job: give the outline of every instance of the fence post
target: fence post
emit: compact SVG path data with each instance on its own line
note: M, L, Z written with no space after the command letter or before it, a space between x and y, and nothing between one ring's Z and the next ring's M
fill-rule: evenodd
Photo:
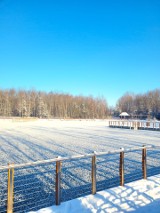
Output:
M92 156L92 194L96 194L96 156L94 151L94 156Z
M146 179L147 179L147 170L146 157L147 151L146 153L146 148L147 147L143 146L142 151L142 168L143 178Z
M14 168L9 168L8 171L8 192L7 207L7 213L13 213L13 201L14 187ZM9 163L8 165L10 165Z
M59 160L60 161L56 161L56 205L60 205L60 204L61 196L60 198L61 194L60 196L61 192L61 183L60 185L61 177L61 161ZM59 156L58 158L60 158Z
M123 150L125 149L121 148L122 151L120 153L120 163L119 168L120 182L120 186L124 186L124 151Z

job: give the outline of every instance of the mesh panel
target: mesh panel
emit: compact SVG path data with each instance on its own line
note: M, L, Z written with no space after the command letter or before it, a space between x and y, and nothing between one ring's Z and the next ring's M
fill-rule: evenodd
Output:
M47 207L52 205L55 204L55 163L51 164L49 164L36 166L32 167L26 167L18 169L15 169L14 191L14 212L26 212L32 210L37 210L41 208Z
M61 199L62 201L66 201L72 199L89 194L91 194L91 158L84 158L80 159L77 159L63 162L62 166L61 181Z
M109 155L99 156L97 158L97 191L103 190L111 187L118 186L120 181L119 178L119 154L107 154Z
M6 171L2 171L4 170L0 171L0 213L4 213L7 212L7 193L8 177L8 172Z
M142 179L142 150L137 150L139 151L135 150L137 151L133 151L125 153L124 154L124 182L126 183L141 179Z
M160 174L160 150L152 149L151 150L147 150L147 176L151 176L153 175Z

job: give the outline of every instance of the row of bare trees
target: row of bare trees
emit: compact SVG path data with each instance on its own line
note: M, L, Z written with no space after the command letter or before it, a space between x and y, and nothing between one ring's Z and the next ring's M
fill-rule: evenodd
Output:
M49 118L47 117L58 118L106 118L108 115L108 108L106 100L103 98L94 98L91 96L87 97L81 96L75 96L68 94L58 93L52 92L46 93L48 92L41 92L34 90L16 90L14 89L4 90L0 89L0 116L3 116L7 117L11 116L30 117Z
M127 112L131 115L136 117L136 116L144 118L156 118L160 119L160 89L156 89L145 93L143 94L138 94L136 95L131 93L127 93L120 98L117 102L116 109L115 113L126 112Z

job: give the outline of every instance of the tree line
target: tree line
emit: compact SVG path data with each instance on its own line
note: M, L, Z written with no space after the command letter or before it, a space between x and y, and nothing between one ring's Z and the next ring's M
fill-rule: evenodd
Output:
M6 90L0 89L0 116L7 117L15 116L20 117L28 117L51 118L87 118L91 119L102 118L106 118L111 115L115 116L119 116L120 112L128 112L132 117L145 118L155 118L160 119L160 89L156 89L142 94L135 94L127 92L123 96L119 98L115 107L113 108L109 108L106 100L102 97L82 96L74 96L70 94L59 93L55 92L47 92L32 90L24 90L8 89Z
M101 118L106 118L109 112L107 103L105 99L101 97L96 98L91 96L74 96L70 94L59 93L53 92L47 92L32 90L21 90L9 89L5 90L1 89L0 92L0 116L9 117L11 116L26 117L53 118L88 118L92 119Z
M149 91L143 94L136 94L130 93L128 92L121 97L119 99L114 110L114 115L118 115L121 112L128 112L131 116L135 117L144 118L155 118L160 119L160 89L154 89L156 90Z

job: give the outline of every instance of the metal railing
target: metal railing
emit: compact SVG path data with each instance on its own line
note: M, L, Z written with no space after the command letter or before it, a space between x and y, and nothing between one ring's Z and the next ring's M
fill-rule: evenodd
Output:
M121 148L121 149L105 152L95 152L91 154L81 155L77 155L69 157L60 157L52 159L22 164L10 164L7 166L1 166L0 169L1 180L0 193L0 212L5 212L9 213L18 212L26 212L32 210L37 210L41 208L53 205L53 204L60 205L61 201L74 198L75 191L84 191L80 194L82 195L91 193L96 195L96 191L108 188L117 185L124 186L125 182L125 178L130 181L134 180L135 171L126 174L127 170L133 170L133 168L128 168L134 164L140 170L139 175L135 179L147 178L147 151L150 151L149 158L152 158L149 162L151 164L153 159L151 155L159 156L160 152L160 146L144 146L142 147L136 147L128 149ZM158 160L155 169L159 169L156 171L160 173L160 163ZM67 179L69 179L69 185L66 184ZM88 180L82 178L88 176ZM114 167L118 168L113 172ZM116 176L112 176L115 171ZM132 152L133 156L130 156ZM108 180L107 177L107 172L108 174Z
M122 120L113 120L109 121L109 127L120 128L125 128L137 130L155 130L160 131L160 122L150 121L138 121Z

